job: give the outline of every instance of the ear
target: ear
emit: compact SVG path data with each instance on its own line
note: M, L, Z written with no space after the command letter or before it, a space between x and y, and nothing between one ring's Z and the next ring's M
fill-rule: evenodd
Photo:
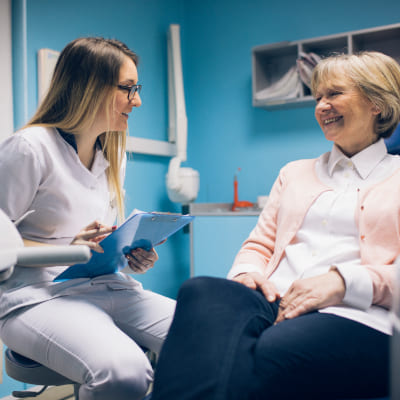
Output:
M377 106L373 105L371 110L373 115L377 115L381 113L381 111Z

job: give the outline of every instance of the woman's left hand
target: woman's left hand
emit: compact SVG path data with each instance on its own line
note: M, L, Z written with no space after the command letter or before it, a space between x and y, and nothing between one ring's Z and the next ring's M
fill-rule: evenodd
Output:
M339 304L342 300L345 294L345 283L338 270L332 270L322 275L298 280L293 283L281 300L277 318L275 323L281 322L285 319L291 319L308 312L320 309L325 307Z
M136 273L143 274L149 269L153 267L155 262L158 260L158 256L156 252L153 248L148 251L142 248L137 248L130 251L126 256L128 263L129 267Z

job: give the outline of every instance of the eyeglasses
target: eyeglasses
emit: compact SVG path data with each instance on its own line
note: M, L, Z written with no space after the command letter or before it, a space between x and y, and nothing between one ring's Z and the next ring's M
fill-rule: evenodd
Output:
M118 89L123 90L128 92L128 100L131 101L134 97L136 93L138 93L140 94L142 87L142 85L140 84L134 84L136 85L129 86L121 85L117 85Z

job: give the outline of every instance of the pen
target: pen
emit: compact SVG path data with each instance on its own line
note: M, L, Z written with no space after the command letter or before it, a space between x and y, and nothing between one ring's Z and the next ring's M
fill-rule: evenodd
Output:
M14 220L14 225L17 226L23 221L26 217L36 211L34 210L30 210L26 212L22 215L22 216L15 221Z

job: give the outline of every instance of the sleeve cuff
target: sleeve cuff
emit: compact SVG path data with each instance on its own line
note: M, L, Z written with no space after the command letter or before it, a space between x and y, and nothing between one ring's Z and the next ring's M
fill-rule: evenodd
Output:
M228 279L232 279L236 276L242 273L255 272L263 273L262 272L262 271L256 266L252 264L237 264L239 265L234 265L228 273L227 278Z
M337 270L345 281L346 289L345 295L343 299L343 303L350 306L360 309L365 310L371 306L373 298L373 287L371 278L366 268L360 265L343 264L332 266L330 269Z

